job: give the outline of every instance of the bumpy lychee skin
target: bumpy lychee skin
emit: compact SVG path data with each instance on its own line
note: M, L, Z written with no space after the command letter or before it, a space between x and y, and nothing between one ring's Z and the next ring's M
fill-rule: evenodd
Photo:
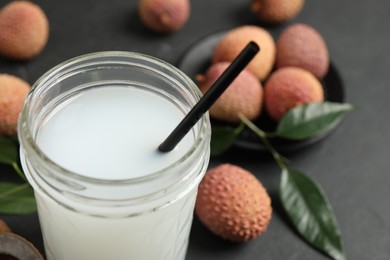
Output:
M200 221L211 231L224 239L236 242L242 242L254 239L265 232L270 221L272 213L271 200L267 192L263 186L254 175L240 167L229 164L223 164L215 168L211 169L207 172L199 186L195 209L196 214Z
M277 43L277 52L276 67L278 68L292 66L300 67L309 71L314 74L317 78L322 79L327 74L329 66L329 55L327 46L323 38L320 33L310 26L305 24L295 24L286 28L279 37Z
M148 28L156 32L161 33L171 33L177 31L183 27L189 19L190 13L190 4L189 0L140 0L139 5L139 12L141 20Z
M263 91L261 83L251 73L244 69L212 106L209 111L211 117L218 120L231 123L236 123L240 122L239 113L241 113L251 120L257 118L260 114L262 109ZM198 75L196 78L202 93L205 93L227 68L231 64L228 62L222 62L211 65L210 67L204 75Z
M304 0L252 0L251 9L253 13L255 13L260 20L266 23L275 24L282 23L290 20L296 16L302 9L304 5Z
M260 51L248 65L247 69L258 79L263 80L268 76L272 69L275 61L276 46L274 40L268 31L258 26L247 25L236 28L226 33L218 43L213 53L212 62L215 63L225 61L232 62L247 44L251 41L256 42L260 47Z
M286 67L277 70L272 74L265 84L264 96L265 106L268 113L274 120L278 121L291 109L297 106L312 102L322 102L324 99L324 93L323 88L318 79L309 72L303 69L295 67Z
M49 32L49 25L47 17L41 8L29 1L14 1L4 6L0 11L0 55L4 56L11 59L20 60L28 60L38 55L43 50L47 43Z
M23 80L15 76L4 74L0 74L0 135L12 135L16 133L17 123L19 114L22 108L23 103L26 96L30 88L29 84Z

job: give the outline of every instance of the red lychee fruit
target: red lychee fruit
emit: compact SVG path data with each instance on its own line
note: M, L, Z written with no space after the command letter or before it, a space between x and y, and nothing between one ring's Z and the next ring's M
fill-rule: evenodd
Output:
M303 69L295 67L284 67L273 72L265 84L264 95L264 99L266 109L271 118L277 121L281 119L289 110L297 106L312 102L322 102L324 99L324 93L322 85L317 78L313 76L313 74Z
M49 25L47 17L41 8L35 4L29 1L12 1L0 10L0 55L4 56L11 59L20 60L27 60L32 58L39 54L47 44L49 32Z
M249 71L243 70L235 79L231 84L212 106L209 110L210 116L215 119L231 123L240 123L239 113L241 113L251 120L257 118L260 114L262 109L263 89L260 81L253 76ZM221 62L219 63L212 64L204 75L198 75L196 79L202 93L207 92L212 85L226 69L230 64L230 62Z
M316 76L317 78L322 79L327 74L329 66L329 55L327 46L323 38L318 31L317 31L311 26L303 24L295 24L286 28L280 35L277 42L277 49L276 68L291 66L299 67L307 70Z
M0 74L0 134L8 135L12 135L16 133L18 117L22 107L25 98L30 89L30 85L23 80L15 76L4 74Z
M190 4L189 0L140 0L139 5L139 14L142 22L150 29L156 32L161 33L169 33L177 31L183 27L189 18L190 14Z
M261 235L267 228L271 218L272 213L271 200L266 190L257 178L250 172L238 166L227 164L223 164L215 168L209 170L205 175L199 186L195 209L195 213L199 219L210 231L224 239L236 242L241 242L253 239Z
M255 13L260 20L267 23L274 24L282 23L292 19L299 13L304 5L304 0L252 0L251 8L253 13Z
M260 80L264 80L272 70L275 60L276 45L272 37L269 32L259 26L245 25L236 28L226 33L218 43L213 53L212 62L215 63L225 61L232 62L247 44L251 41L253 41L260 46L260 51L248 65L247 69Z

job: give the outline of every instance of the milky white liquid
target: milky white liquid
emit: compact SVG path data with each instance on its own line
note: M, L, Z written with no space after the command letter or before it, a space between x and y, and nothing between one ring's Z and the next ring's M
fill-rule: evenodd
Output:
M111 86L87 91L68 100L55 109L49 116L39 131L36 142L45 154L58 164L72 171L89 177L105 179L126 179L143 176L164 168L176 161L189 149L193 142L193 137L189 133L173 151L168 153L160 153L157 149L159 145L179 123L184 116L183 112L172 103L158 95L141 89Z
M193 143L193 134L188 134L171 153L158 153L157 148L184 116L183 112L172 103L154 93L134 88L111 86L86 91L65 101L51 112L38 132L36 141L40 148L50 159L67 169L82 175L99 179L114 180L129 179L146 175L166 167L183 156ZM191 192L168 206L135 216L104 217L87 214L68 209L41 192L36 193L47 258L53 260L128 260L184 260L196 194L196 188ZM111 209L102 209L103 214Z

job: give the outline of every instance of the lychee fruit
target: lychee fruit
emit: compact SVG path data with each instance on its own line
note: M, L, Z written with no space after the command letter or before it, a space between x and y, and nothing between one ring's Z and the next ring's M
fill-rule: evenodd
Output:
M259 180L250 172L238 166L230 164L223 164L208 171L205 175L199 186L198 193L196 201L195 212L198 218L210 231L224 239L236 242L242 242L254 239L265 232L269 224L272 213L271 200L267 192Z
M329 55L327 46L323 38L317 30L310 26L305 24L295 24L286 28L280 35L277 42L277 50L276 67L278 68L290 66L300 67L309 71L314 74L317 78L322 79L327 74L329 66Z
M4 56L11 59L20 60L27 60L32 58L39 54L47 44L49 32L49 25L48 20L43 10L35 4L29 1L12 1L0 10L0 55Z
M215 63L225 61L232 62L247 44L251 41L253 41L260 46L260 51L248 65L247 69L260 80L264 80L270 73L274 65L276 53L276 46L274 40L268 31L258 26L248 25L243 26L231 30L222 37L215 48L212 58L212 62Z
M188 20L190 15L190 4L189 0L140 0L139 5L139 14L142 22L150 29L156 32L161 33L169 33L177 31L183 27Z
M266 23L275 24L282 23L290 20L296 16L300 12L304 5L304 0L252 0L251 9L253 13L255 13L260 20Z
M277 121L281 119L289 110L297 106L312 102L322 102L324 99L324 93L322 85L316 77L311 73L303 69L295 67L284 67L273 72L265 84L264 95L265 107L270 117Z
M16 133L18 117L22 107L25 98L30 89L29 84L23 80L15 76L4 74L0 74L0 134L8 135L12 135Z
M209 110L210 116L215 119L231 123L239 123L240 121L238 114L241 113L251 120L257 118L260 114L262 109L263 89L260 81L253 76L249 71L243 70L225 91L216 101ZM204 75L197 75L196 79L202 93L207 92L212 85L226 69L230 64L230 62L220 62L218 63L212 64Z

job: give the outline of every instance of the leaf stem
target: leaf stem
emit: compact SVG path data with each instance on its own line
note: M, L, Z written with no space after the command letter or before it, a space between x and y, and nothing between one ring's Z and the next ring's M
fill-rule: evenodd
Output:
M268 134L260 129L247 118L243 115L239 114L241 121L256 134L258 135L266 148L271 154L282 171L282 176L279 188L279 193L283 208L285 209L290 220L298 231L309 244L322 251L336 260L345 260L344 254L342 249L341 234L338 228L336 219L329 203L317 184L302 172L290 170L287 166L285 160L276 150L266 138L273 134Z
M18 165L17 162L13 162L12 165L13 168L20 177L21 178L25 181L27 182L27 178L25 176L23 172Z
M261 130L246 117L242 114L239 114L241 121L255 133L259 136L264 145L270 153L271 153L275 160L278 165L282 170L287 169L287 166L284 159L276 150L267 139L267 133Z
M235 131L233 131L235 135L237 135L241 133L245 126L244 122L241 122L239 126L238 127L233 130Z
M0 200L5 198L24 189L29 187L29 183L25 183L23 184L22 184L11 189L5 192L1 193L0 194Z

